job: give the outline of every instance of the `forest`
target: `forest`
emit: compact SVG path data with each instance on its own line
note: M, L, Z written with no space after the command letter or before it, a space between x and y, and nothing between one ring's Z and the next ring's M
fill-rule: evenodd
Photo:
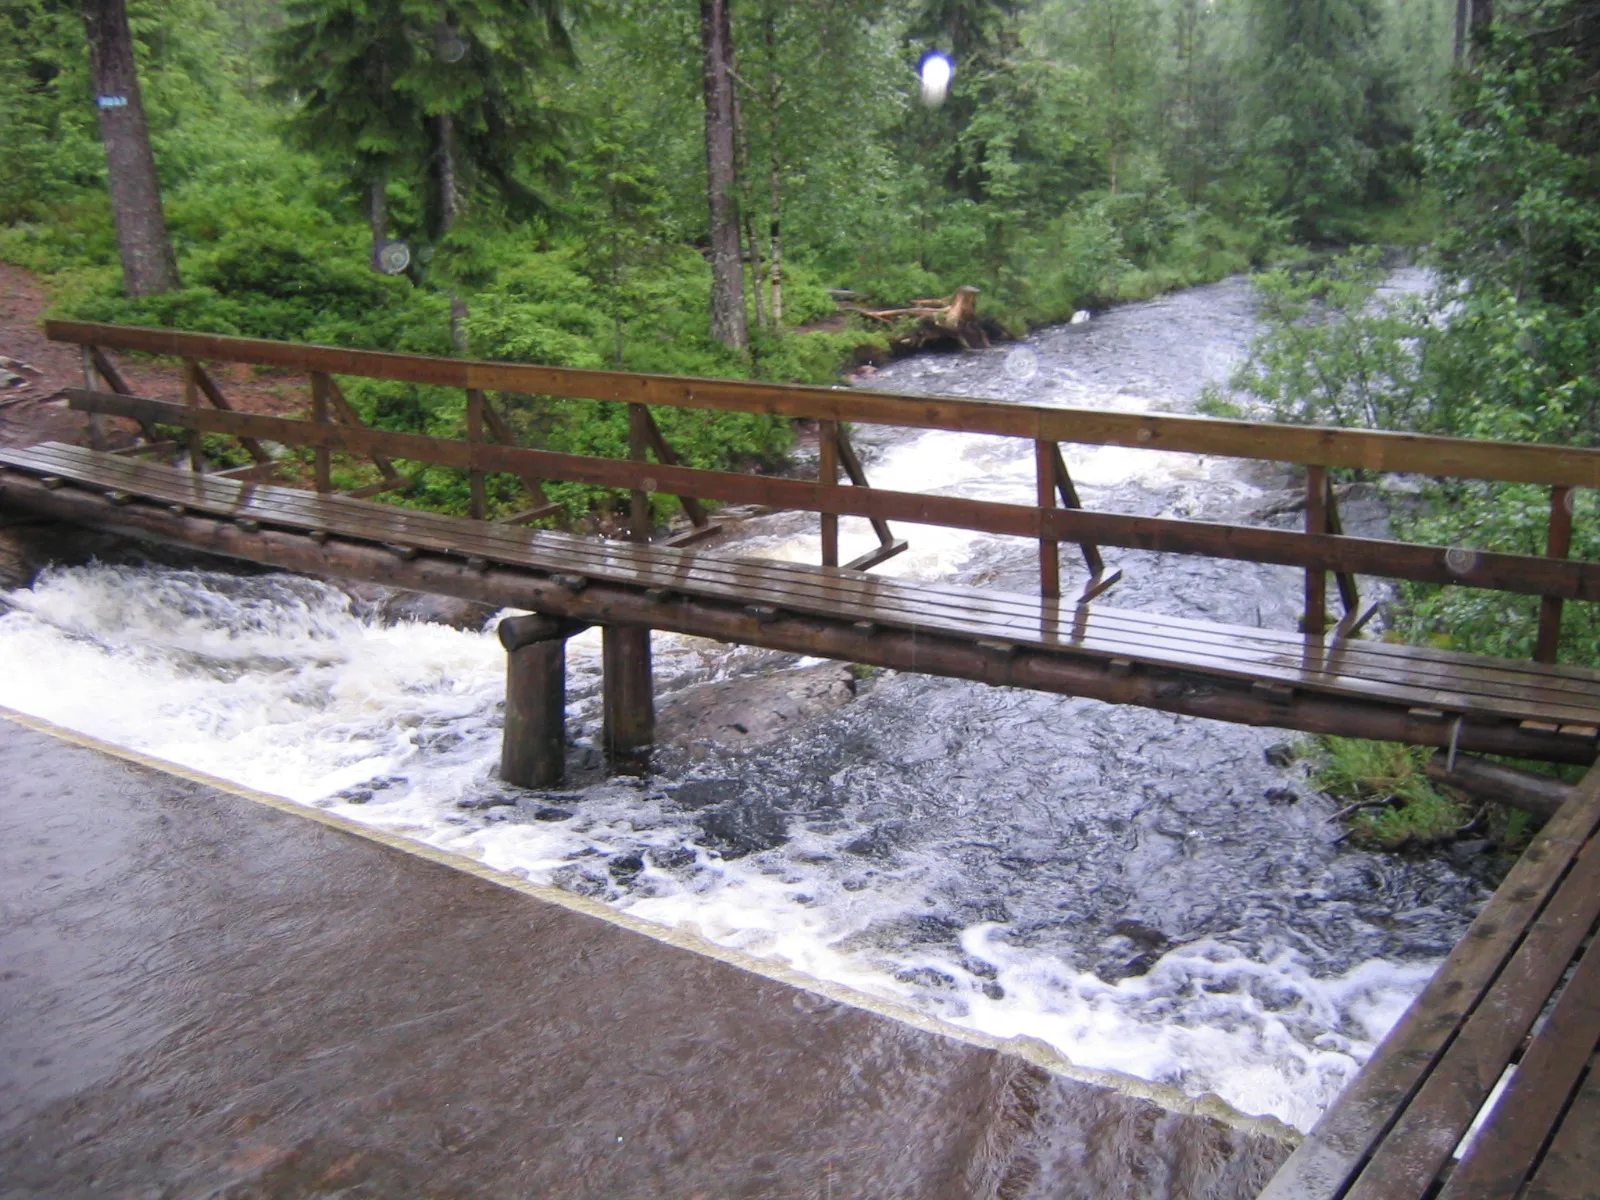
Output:
M1255 271L1266 329L1229 391L1206 400L1215 413L1589 444L1600 430L1599 2L1588 0L642 0L127 0L11 0L0 20L0 258L40 273L59 315L294 340L592 367L820 383L888 348L895 326L852 311L890 309L975 286L992 336L1007 337L1099 307ZM1403 534L1542 554L1546 499L1531 489L1460 487L1400 515ZM1404 635L1525 656L1538 600L1421 587L1404 596ZM765 418L681 413L669 434L695 466L779 459L792 431ZM352 395L367 417L389 427L455 433L463 419L459 394L371 383ZM624 445L623 421L598 403L550 402L523 432L554 448L604 454ZM135 196L108 189L107 161L134 117L148 132L149 186ZM1434 294L1385 302L1376 291L1397 252L1434 268ZM1600 662L1600 623L1570 605L1564 657ZM1573 553L1600 553L1590 494L1584 494ZM421 502L461 507L460 481L433 474ZM577 488L559 497L576 509L596 498ZM109 52L119 20L132 55Z

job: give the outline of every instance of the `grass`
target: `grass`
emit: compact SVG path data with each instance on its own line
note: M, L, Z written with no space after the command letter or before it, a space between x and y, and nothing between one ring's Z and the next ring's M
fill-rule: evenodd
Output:
M1357 844L1387 850L1428 847L1452 841L1473 816L1465 807L1433 786L1425 772L1432 748L1326 736L1317 740L1319 763L1312 776L1314 786L1348 805L1364 805L1346 817L1351 840Z

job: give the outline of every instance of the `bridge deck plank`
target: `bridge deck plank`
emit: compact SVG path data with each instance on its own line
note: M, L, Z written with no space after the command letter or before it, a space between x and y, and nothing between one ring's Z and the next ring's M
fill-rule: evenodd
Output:
M1600 1174L1600 1052L1588 1062L1586 1080L1566 1113L1523 1196L1527 1200L1587 1200L1595 1195Z
M371 541L587 576L825 617L864 620L906 629L1012 642L1038 648L1173 667L1491 718L1600 724L1600 672L1538 669L1529 664L1464 656L1416 659L1384 644L1316 639L1277 631L1220 625L1102 607L1074 608L1005 592L886 579L857 572L711 555L513 528L282 487L220 479L163 466L112 458L81 448L50 444L0 453L0 463L215 515Z
M1600 768L1593 768L1571 798L1538 835L1432 980L1265 1190L1259 1200L1413 1200L1519 1196L1517 1185L1480 1189L1485 1180L1543 1170L1536 1159L1556 1119L1574 1128L1570 1144L1593 1147L1599 1116L1582 1096L1565 1106L1578 1072L1592 1057L1597 1032L1593 978L1600 956L1592 943L1571 976L1568 969L1592 935L1600 908ZM1516 1061L1525 1037L1554 992L1559 996L1522 1056L1529 1077L1515 1076L1454 1173L1451 1156L1507 1066ZM1545 1193L1551 1200L1577 1200L1595 1193L1562 1184ZM1542 1086L1559 1088L1555 1101L1523 1106L1521 1099Z
M1600 943L1591 943L1542 1027L1523 1056L1510 1083L1497 1102L1495 1110L1446 1184L1438 1200L1489 1200L1516 1195L1523 1183L1538 1170L1541 1152L1551 1132L1571 1119L1579 1128L1586 1123L1581 1085L1587 1069L1592 1089L1600 1089L1600 1080L1593 1077L1592 1057L1600 1052ZM1600 1111L1587 1118L1593 1134L1600 1134ZM1600 1186L1600 1166L1594 1178Z

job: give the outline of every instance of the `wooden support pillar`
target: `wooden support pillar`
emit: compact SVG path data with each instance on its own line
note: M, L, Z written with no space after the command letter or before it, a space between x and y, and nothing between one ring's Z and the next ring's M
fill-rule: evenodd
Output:
M1552 489L1551 509L1547 545L1547 557L1565 559L1570 551L1574 495L1569 487L1557 486ZM1545 596L1541 604L1535 655L1535 661L1552 664L1556 662L1560 639L1563 601L1560 597Z
M614 762L625 762L646 750L654 741L654 721L651 632L648 628L605 625L603 629L603 741L606 754ZM629 456L639 463L645 462L649 441L649 411L641 404L629 404ZM649 493L638 489L631 491L629 534L631 541L647 544L651 530Z
M1314 465L1307 467L1306 489L1306 531L1311 534L1326 533L1328 525L1328 484L1326 467ZM1321 637L1326 631L1326 570L1307 568L1305 580L1305 611L1301 630L1308 635Z
M654 720L651 645L651 630L642 627L606 625L603 629L603 742L606 753L613 761L629 759L648 749L654 739Z
M819 424L819 483L825 486L837 485L839 476L839 422L831 420L821 420ZM820 516L821 542L821 561L823 566L835 567L839 566L839 514L823 512Z
M500 624L499 637L507 652L507 688L500 775L505 782L528 788L550 787L560 784L565 769L565 640L586 627L582 623L537 615L507 619Z
M1036 494L1038 506L1046 510L1056 507L1057 483L1056 462L1057 448L1055 443L1039 439L1036 443ZM1046 599L1060 599L1060 542L1042 538L1039 542L1039 555L1041 582L1041 596Z

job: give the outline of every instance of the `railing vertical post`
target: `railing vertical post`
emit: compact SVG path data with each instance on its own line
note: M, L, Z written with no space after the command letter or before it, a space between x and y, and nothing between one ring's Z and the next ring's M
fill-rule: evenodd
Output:
M1569 556L1571 541L1574 493L1570 487L1555 485L1552 489L1550 518L1547 542L1547 557L1564 559ZM1560 597L1545 596L1541 603L1535 655L1535 661L1552 664L1556 662L1560 639L1563 601Z
M1036 443L1037 503L1041 511L1056 508L1058 478L1056 470L1056 443L1039 439ZM1041 537L1039 544L1039 555L1041 582L1041 595L1047 599L1060 599L1060 555L1059 542Z
M200 407L200 400L198 380L198 366L194 360L184 359L184 400L187 407L196 408ZM190 470L198 474L203 471L202 433L199 427L189 429L186 439Z
M84 383L85 390L98 391L97 382L99 375L95 364L94 347L85 343L81 348ZM89 412L87 419L87 426L91 449L104 450L106 446L106 441L103 415L98 412Z
M484 397L481 390L469 387L466 391L467 403L467 428L469 441L475 445L484 442ZM486 520L487 508L484 471L472 467L469 471L470 513L472 519Z
M328 425L330 420L329 401L329 377L323 372L313 372L311 376L312 386L312 418L320 425ZM319 445L314 448L314 465L315 487L318 492L324 494L332 492L331 469L331 451L327 445Z
M647 461L647 451L649 442L648 411L642 404L630 403L628 409L629 454L631 459L643 466ZM649 541L651 529L649 491L637 487L632 490L630 501L629 534L631 540L637 543L645 543Z
M1307 467L1306 486L1306 515L1305 526L1307 534L1325 534L1328 530L1328 484L1327 467L1311 464ZM1307 567L1305 583L1305 614L1303 620L1303 632L1312 636L1323 636L1326 631L1326 573L1324 569Z
M839 477L839 422L831 420L820 420L819 425L819 464L818 475L819 483L825 486L837 485ZM822 512L820 516L821 550L822 566L835 567L839 566L839 517L837 513Z

